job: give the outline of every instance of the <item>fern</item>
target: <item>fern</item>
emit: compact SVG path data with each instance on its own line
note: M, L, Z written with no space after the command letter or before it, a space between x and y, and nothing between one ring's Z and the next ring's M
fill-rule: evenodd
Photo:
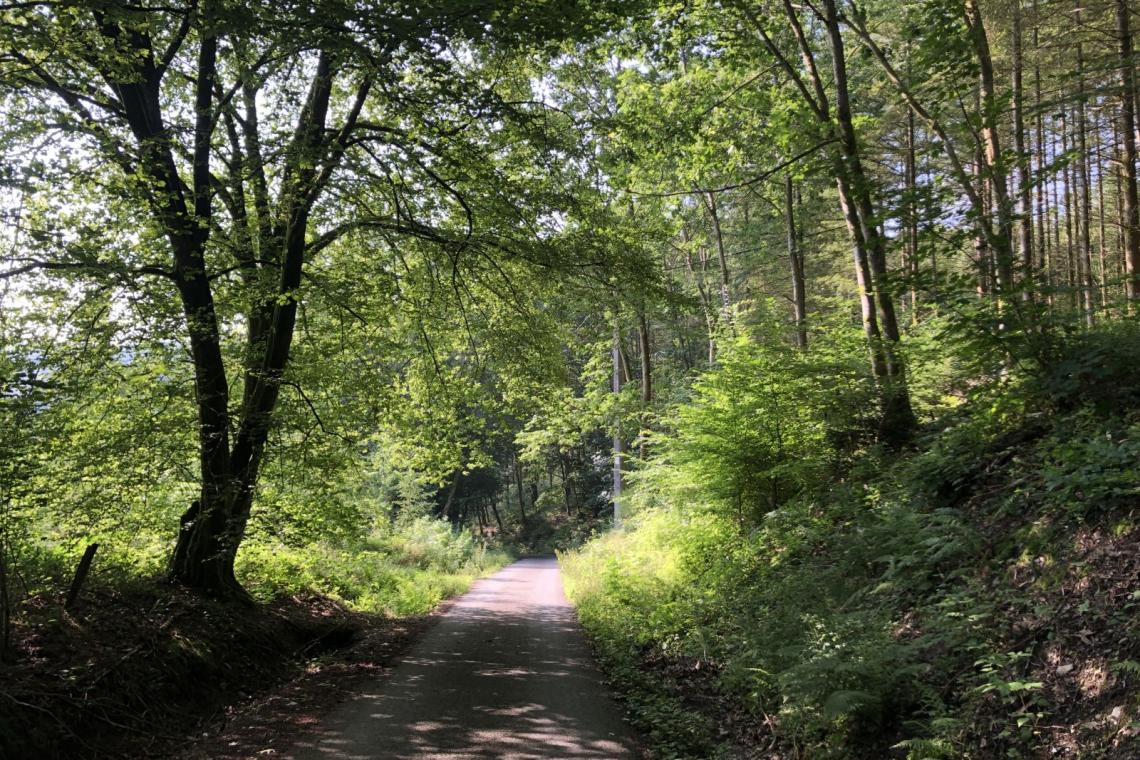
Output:
M906 760L951 760L959 755L951 743L945 739L933 738L914 738L902 741L896 744L894 748L907 750Z

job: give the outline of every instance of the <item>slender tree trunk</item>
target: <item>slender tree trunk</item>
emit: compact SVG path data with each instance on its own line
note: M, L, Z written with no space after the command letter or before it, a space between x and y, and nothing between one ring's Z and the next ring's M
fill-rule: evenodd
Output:
M1125 267L1127 226L1126 206L1123 174L1124 151L1119 122L1114 120L1114 162L1117 168L1113 173L1115 195L1116 223L1116 247L1117 253L1115 264L1116 281L1121 288L1120 296L1127 304L1127 280Z
M976 294L980 299L988 297L993 289L993 256L989 242L990 238L985 233L983 228L980 224L974 238L974 253L977 272ZM982 202L981 213L987 217L991 212L990 194L988 190L989 184L985 177L983 145L979 144L975 148L974 167L974 174Z
M1038 253L1035 267L1036 273L1045 271L1049 240L1046 229L1046 222L1049 211L1045 189L1045 166L1047 161L1048 145L1045 139L1044 123L1041 104L1041 88L1038 10L1037 0L1033 1L1034 24L1033 29L1034 69L1034 103L1036 138L1036 204Z
M1078 309L1079 299L1076 271L1077 256L1075 249L1078 231L1074 229L1074 212L1076 203L1075 192L1075 170L1070 162L1064 168L1065 244L1065 279L1071 308L1074 312ZM1067 113L1062 112L1061 130L1062 152L1067 155L1071 147L1069 129L1070 121Z
M500 534L502 534L504 529L500 514L497 508L496 499L493 497L489 497L487 502L489 505L493 515Z
M711 221L718 258L720 274L720 283L721 317L726 325L731 325L731 304L730 281L726 250L721 226L720 217L716 195L709 191L703 196Z
M1063 173L1050 182L1050 189L1052 213L1051 221L1053 236L1053 243L1046 263L1047 269L1047 281L1052 289L1059 289L1061 284L1061 278L1059 277L1060 261L1062 257L1061 230L1062 224L1061 216L1062 212L1062 185L1064 178ZM1055 129L1053 142L1053 158L1055 159L1063 153L1062 145L1061 130ZM1057 297L1051 294L1050 299L1051 307L1056 302Z
M710 366L715 365L716 349L716 311L713 306L712 299L708 292L705 279L707 270L708 260L707 254L702 251L698 251L700 268L699 272L694 266L692 254L687 248L684 255L687 269L697 289L706 323L707 337L707 359ZM688 242L686 233L682 230L682 244Z
M512 457L513 468L512 466L517 491L520 516L520 524L524 529L527 525L526 502L524 491L522 468L517 455Z
M615 527L620 527L622 516L621 502L622 498L622 466L623 444L620 420L615 416L613 439L613 491L612 495L613 507L613 522ZM614 332L613 373L612 389L615 396L619 395L621 388L620 361L618 347L620 339L620 332L615 318Z
M638 331L641 365L641 399L643 404L647 406L653 399L652 378L652 359L649 322L644 311L640 311L638 316L639 320Z
M1079 281L1082 308L1086 325L1091 328L1095 323L1095 309L1092 270L1091 237L1090 225L1091 219L1091 184L1089 174L1089 161L1087 141L1087 119L1083 45L1078 37L1076 48L1076 57L1078 84L1077 103L1077 144L1078 154L1076 167L1079 196L1079 254L1077 270ZM1081 34L1081 15L1080 0L1077 0L1075 15L1077 34Z
M1099 282L1098 286L1101 312L1107 317L1108 311L1108 285L1110 278L1108 271L1106 247L1107 233L1105 209L1104 184L1107 174L1105 170L1104 159L1105 154L1103 128L1099 115L1095 121L1094 132L1096 140L1097 211L1098 225L1098 243L1097 250L1099 266Z
M643 430L640 436L639 457L643 460L648 456L648 442L644 433L649 424L649 411L653 397L652 378L652 360L649 323L644 310L640 310L639 315L638 330L641 364L641 399L643 411L642 426Z
M1020 251L1021 275L1026 284L1024 295L1027 301L1032 297L1033 249L1032 233L1034 223L1031 192L1030 166L1032 158L1026 148L1024 112L1022 34L1021 0L1013 0L1012 56L1012 82L1013 126L1018 175L1018 243Z
M916 142L915 112L908 105L907 113L905 168L905 188L907 199L905 205L905 227L906 233L905 256L905 269L910 285L910 317L912 325L917 325L919 320L919 306L917 281L919 273L919 254Z
M619 333L618 342L618 346L621 377L623 385L629 384L632 380L631 362L629 357L623 337Z
M993 196L993 203L997 218L996 234L991 236L991 245L995 263L996 284L998 292L1004 294L1013 288L1012 222L1013 208L1008 191L1008 171L999 138L999 103L989 42L978 0L965 0L964 5L965 16L975 54L979 65L982 106L982 136L985 148L986 178Z
M795 332L795 345L803 351L808 345L808 338L806 318L806 306L805 283L802 255L798 244L794 205L794 190L791 175L785 175L785 215L787 246L792 278L792 297Z
M900 443L910 436L916 423L907 388L905 366L897 349L901 337L892 296L888 286L885 243L877 228L870 181L863 169L851 109L844 48L835 0L823 0L824 20L831 51L834 78L836 123L841 151L841 174L849 183L846 191L841 187L840 194L849 196L845 205L854 206L854 215L845 209L845 214L859 229L866 251L866 261L870 271L874 302L883 338L880 349L885 365L883 380L883 413L881 437L892 444Z
M1135 98L1135 80L1132 36L1130 31L1129 4L1126 0L1114 0L1117 36L1119 45L1119 64L1121 96L1122 173L1124 232L1124 258L1126 277L1125 290L1130 312L1140 298L1140 205L1138 201L1136 161L1137 157Z
M8 573L7 544L5 535L0 530L0 664L9 662L11 650L11 599Z

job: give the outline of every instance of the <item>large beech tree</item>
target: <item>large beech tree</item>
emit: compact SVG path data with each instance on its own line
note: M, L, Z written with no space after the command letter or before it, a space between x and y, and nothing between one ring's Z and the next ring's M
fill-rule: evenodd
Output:
M449 182L432 171L430 157L440 142L464 132L464 121L422 116L434 111L460 114L469 123L502 118L492 88L475 74L479 56L532 43L550 42L571 31L585 35L599 19L598 10L586 2L553 14L543 3L386 3L333 0L311 3L188 1L172 3L84 2L5 3L0 74L9 124L8 144L54 146L11 181L31 183L39 167L64 165L91 178L95 191L146 209L131 254L115 259L83 245L82 234L40 235L41 252L13 256L5 278L37 270L65 270L96 276L163 279L179 306L193 370L201 492L183 516L171 564L173 578L192 587L240 595L233 564L249 518L269 432L288 365L306 264L344 235L367 228L448 242L433 226L430 209L420 218L413 207L347 210L332 188L392 179L391 163L410 160L451 193ZM241 359L236 378L224 346L239 333ZM227 319L218 304L222 295L237 303ZM414 109L420 117L413 127L401 114ZM336 220L324 210L338 203Z

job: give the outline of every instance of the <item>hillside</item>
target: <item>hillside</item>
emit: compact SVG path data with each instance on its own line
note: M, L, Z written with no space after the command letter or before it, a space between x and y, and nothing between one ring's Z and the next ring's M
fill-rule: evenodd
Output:
M654 736L661 757L838 758L1134 758L1140 751L1140 477L1140 393L1132 379L1140 348L1134 329L1091 333L1049 372L1024 378L1006 377L931 424L904 451L862 450L827 480L765 514L743 518L707 494L667 490L619 531L563 556L572 597L639 725ZM642 489L653 489L657 471L652 465L639 478Z

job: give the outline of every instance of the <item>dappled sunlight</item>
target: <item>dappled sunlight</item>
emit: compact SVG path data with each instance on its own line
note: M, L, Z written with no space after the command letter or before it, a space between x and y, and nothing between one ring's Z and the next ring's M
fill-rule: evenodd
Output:
M303 759L402 758L617 758L634 756L629 731L622 723L620 710L608 697L580 631L573 610L564 597L555 559L524 559L491 578L478 582L396 668L389 681L343 705L311 736L299 741L292 756Z

